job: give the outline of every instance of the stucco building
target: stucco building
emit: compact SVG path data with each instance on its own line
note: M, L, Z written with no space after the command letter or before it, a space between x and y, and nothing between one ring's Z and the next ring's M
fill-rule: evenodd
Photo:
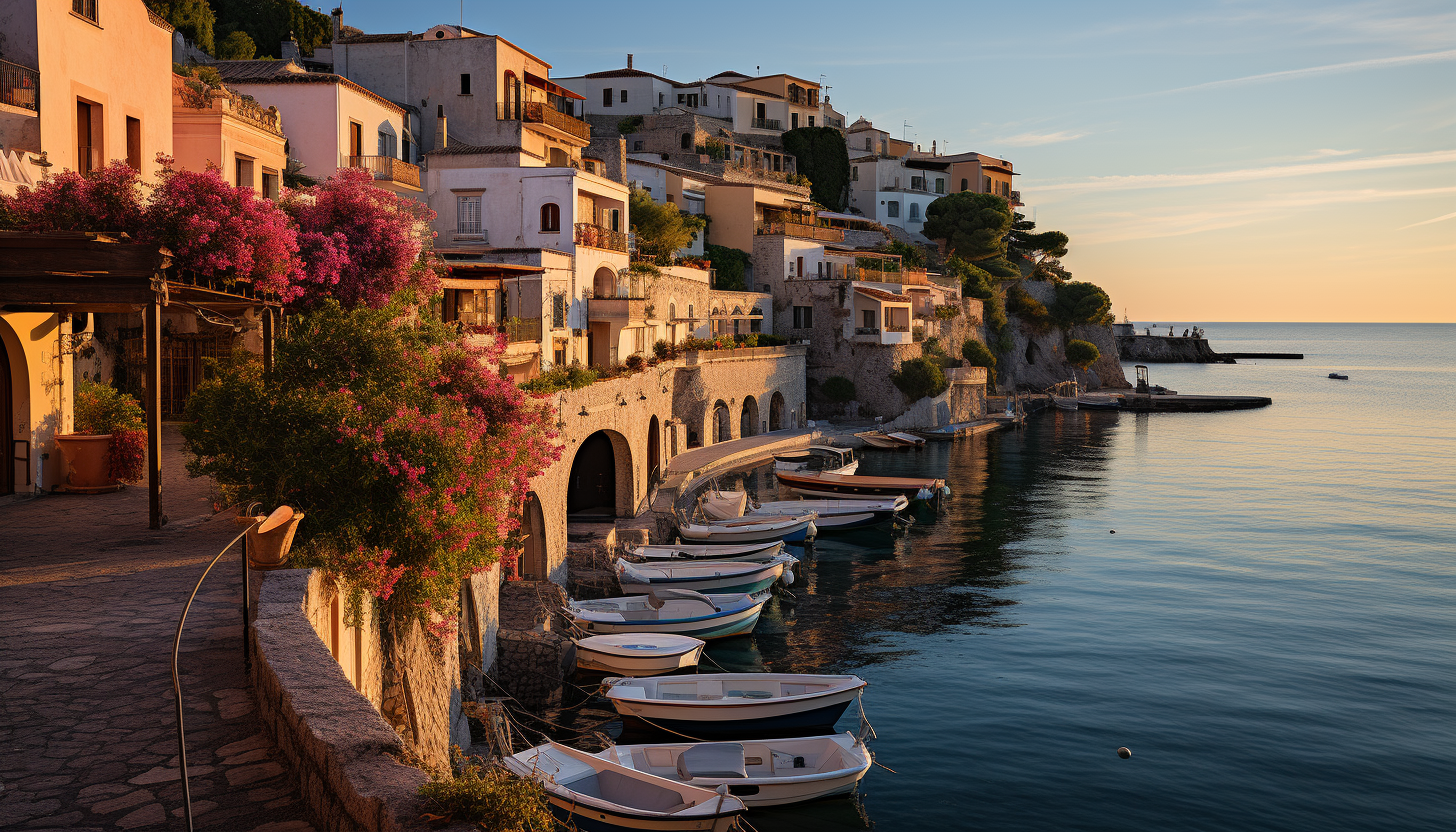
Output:
M252 98L227 89L209 89L198 81L173 75L173 154L177 169L202 171L211 166L218 167L223 177L232 184L253 189L258 195L271 199L278 199L287 162L286 145L281 116L276 107L262 105Z

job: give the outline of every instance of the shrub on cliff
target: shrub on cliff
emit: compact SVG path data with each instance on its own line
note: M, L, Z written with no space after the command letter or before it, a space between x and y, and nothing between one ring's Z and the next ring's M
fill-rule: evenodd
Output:
M969 365L991 369L996 368L997 358L986 345L974 339L966 339L962 345L962 356Z
M848 378L841 376L831 376L820 387L821 394L830 401L842 404L855 399L856 391L854 383Z
M1065 348L1065 356L1068 363L1084 371L1085 371L1100 358L1100 352L1097 346L1088 341L1075 339L1067 342Z
M1017 317L1031 331L1038 334L1043 334L1050 330L1053 324L1053 318L1046 306L1028 293L1019 284L1008 289L1006 301L1006 310Z
M891 381L906 397L912 403L922 398L937 396L948 388L948 381L940 364L932 359L923 356L903 361L900 369L891 373Z
M1059 284L1056 288L1056 297L1050 311L1056 322L1064 328L1079 324L1110 325L1113 321L1110 298L1104 290L1094 284L1074 281Z
M705 248L705 254L715 272L715 281L714 288L727 291L745 290L746 286L746 273L751 260L748 254L736 248L707 244Z
M1006 200L1000 196L966 191L938 198L927 206L923 234L931 240L944 241L949 252L965 260L976 262L1004 259L1007 251L1006 235L1013 223L1012 212Z

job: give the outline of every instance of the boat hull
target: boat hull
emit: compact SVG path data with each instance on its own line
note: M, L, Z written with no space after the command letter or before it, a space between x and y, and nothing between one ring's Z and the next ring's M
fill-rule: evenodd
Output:
M783 550L779 540L749 544L730 544L721 546L710 544L690 544L682 546L651 545L628 549L627 553L650 561L692 561L696 560L731 561L765 561L773 559Z
M566 827L587 832L631 832L636 829L651 832L676 832L680 830L700 830L704 832L727 832L735 828L738 812L713 818L677 819L668 817L636 815L580 805L566 798L548 792L550 810L555 818Z
M646 620L615 622L596 621L574 616L575 623L584 630L593 634L666 633L685 635L704 640L742 635L753 631L766 599L746 609L698 620L650 621Z
M687 646L677 652L661 654L631 655L593 648L578 641L576 647L577 670L614 675L626 675L648 677L666 674L697 666L705 645L701 643Z
M832 499L842 499L848 497L882 498L900 495L911 501L924 498L920 493L928 487L922 481L904 485L890 485L831 479L823 479L779 474L779 482L799 494L809 497Z
M856 694L852 692L846 700L827 704L807 710L771 713L768 705L760 706L765 712L759 715L744 713L732 718L684 718L698 715L681 713L686 709L672 707L672 703L655 702L647 703L613 701L624 723L649 732L662 729L696 738L709 739L732 739L752 736L767 738L801 736L814 733L830 733Z
M822 516L816 520L816 528L820 534L833 534L881 524L892 520L895 516L895 512L890 511L870 512Z
M803 520L779 528L723 527L709 526L696 524L679 528L679 535L685 540L697 543L746 543L780 541L800 544L813 535L814 524L812 520Z
M653 581L649 583L639 583L625 577L619 577L619 583L625 595L647 594L653 590L666 588L687 589L703 593L728 594L753 594L767 589L780 578L782 570L776 570L764 575L755 572L750 580L740 577L707 578L703 579Z

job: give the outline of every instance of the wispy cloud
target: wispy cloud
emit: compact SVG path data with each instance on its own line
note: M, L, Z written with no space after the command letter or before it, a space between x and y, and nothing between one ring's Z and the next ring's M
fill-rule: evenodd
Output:
M1411 228L1432 224L1456 218L1456 212L1446 214L1402 227L1396 230L1405 230Z
M1087 136L1088 132L1058 131L1051 133L1035 133L1029 132L999 139L991 142L1009 146L1035 146L1059 143L1075 140Z
M1146 174L1094 177L1084 180L1035 186L1035 192L1081 192L1176 188L1226 184L1381 169L1439 164L1456 162L1456 150L1439 150L1420 153L1396 154L1295 165L1279 165L1195 174Z

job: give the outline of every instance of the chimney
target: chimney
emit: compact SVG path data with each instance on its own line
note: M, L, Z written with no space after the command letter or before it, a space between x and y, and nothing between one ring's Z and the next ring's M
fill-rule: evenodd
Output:
M280 59L285 62L301 63L301 53L295 36L292 30L289 31L289 37L281 42L280 49Z
M437 108L438 149L442 149L446 148L448 143L447 120L444 113L443 104L439 104Z
M634 57L632 53L627 53L627 68L632 70L633 66L633 57Z
M932 156L938 155L937 150L937 141L933 139L932 144Z
M341 5L332 10L331 16L332 26L332 37L331 42L337 43L342 37L343 17L343 11Z

